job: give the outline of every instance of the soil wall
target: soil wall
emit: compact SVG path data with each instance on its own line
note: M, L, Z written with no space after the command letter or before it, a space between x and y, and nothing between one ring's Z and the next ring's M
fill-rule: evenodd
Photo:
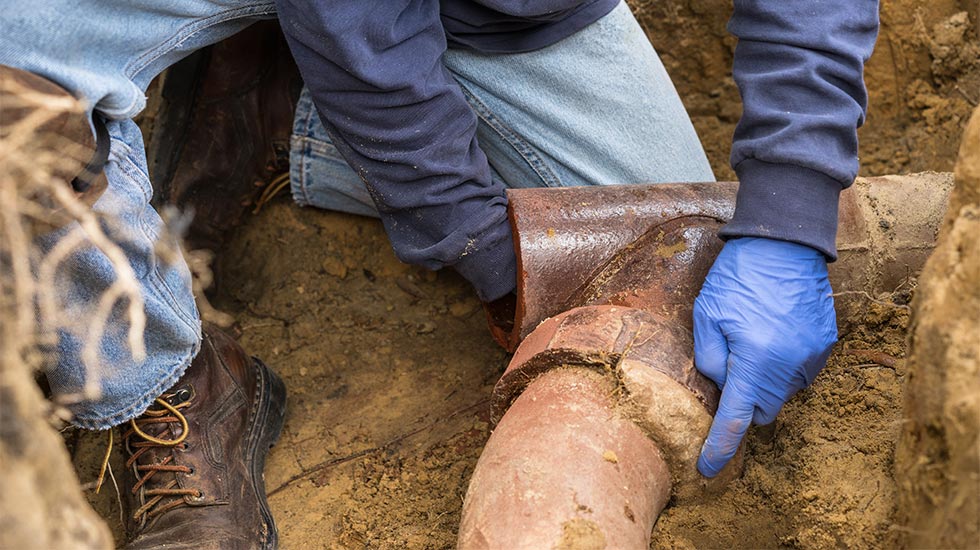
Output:
M865 70L870 99L868 120L861 132L862 176L927 171L951 171L955 162L960 136L973 108L980 99L980 50L976 24L979 3L974 0L881 0L881 30L875 51ZM735 41L724 29L732 9L732 0L628 0L665 63L703 141L718 179L733 179L734 174L728 165L731 137L741 112L738 92L730 73Z
M956 184L939 241L919 280L909 341L909 368L905 394L906 422L898 445L895 476L898 486L899 506L898 522L910 548L980 548L980 382L980 240L976 239L980 232L980 113L978 109L965 135L956 172Z

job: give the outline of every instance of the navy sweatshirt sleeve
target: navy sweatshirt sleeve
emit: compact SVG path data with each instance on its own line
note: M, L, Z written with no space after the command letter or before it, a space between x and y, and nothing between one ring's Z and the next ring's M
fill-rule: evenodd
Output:
M858 170L857 129L863 122L868 104L862 69L873 48L878 32L878 0L737 0L728 30L737 37L733 73L743 99L744 112L735 132L731 162L741 181L734 218L720 233L725 238L744 236L766 237L806 244L835 259L839 193L853 182Z
M494 300L513 290L516 283L516 260L506 212L504 189L491 181L488 163L475 138L477 119L440 59L447 46L438 0L389 0L382 2L358 0L277 0L282 27L304 79L313 96L321 118L342 155L368 185L396 254L403 261L435 269L450 265L473 284L482 300Z

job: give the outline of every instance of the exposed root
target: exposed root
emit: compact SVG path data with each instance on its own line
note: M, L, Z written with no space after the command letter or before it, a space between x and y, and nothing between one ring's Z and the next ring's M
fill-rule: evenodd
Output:
M911 311L910 307L906 305L880 300L873 297L866 291L846 291L836 292L831 294L832 297L852 295L863 297L870 302L876 304L886 307L907 311Z
M33 91L6 75L0 78L0 118L0 200L0 320L0 411L4 434L0 441L0 482L5 488L0 498L0 522L6 526L0 533L0 547L37 547L110 548L113 542L105 525L86 504L62 440L50 422L56 409L45 403L31 373L45 362L44 350L52 348L59 330L72 329L87 350L97 350L105 323L92 322L92 318L107 318L119 300L128 300L123 313L130 327L128 342L134 356L142 356L144 319L142 299L131 268L118 246L108 238L96 217L72 190L63 176L78 169L85 159L84 148L65 139L59 140L37 129L66 112L82 114L82 106L68 98ZM58 303L55 279L58 266L78 251L95 245L115 264L116 279L91 315L82 316ZM55 255L47 257L35 240L43 232L71 223L65 243L55 249ZM99 387L100 357L90 351L84 356L88 377L85 385L88 390ZM21 119L6 114L20 111Z
M489 399L483 399L475 403L455 411L446 416L399 435L377 446L359 451L348 455L327 460L305 469L289 478L277 487L266 494L269 498L287 488L295 482L309 477L332 467L383 451L395 445L408 438L428 430L439 424L450 420L461 414L474 410L489 403Z
M846 354L856 357L861 360L871 361L874 364L894 369L902 368L905 365L903 360L877 350L862 349L856 350L847 350Z
M251 214L258 214L261 210L263 206L269 202L290 184L289 174L288 172L278 176L269 183L263 190L260 196L257 200L254 208Z

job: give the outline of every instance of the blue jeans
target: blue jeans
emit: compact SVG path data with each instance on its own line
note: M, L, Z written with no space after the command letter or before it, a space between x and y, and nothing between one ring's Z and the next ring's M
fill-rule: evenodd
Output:
M510 188L709 181L715 180L700 142L665 69L625 2L601 20L555 45L526 54L488 55L450 48L442 59L478 116L477 140L488 158L493 178ZM309 92L304 89L297 106L290 157L292 194L297 204L377 217L375 207L362 180L345 163L318 118Z
M190 289L190 275L183 261L168 265L154 254L155 242L164 235L162 219L148 203L151 195L141 134L131 119L145 107L145 87L157 74L193 50L220 41L259 19L276 17L272 2L255 0L47 0L43 2L15 2L0 12L5 36L0 44L0 63L39 73L73 92L108 122L112 138L107 190L93 208L114 226L110 236L123 247L138 276L146 304L146 360L136 363L127 349L121 311L112 319L101 346L103 364L98 371L101 396L71 404L76 425L101 430L137 416L181 376L200 346L200 322ZM690 121L659 59L624 3L599 22L548 48L525 54L487 55L449 50L443 58L479 117L478 140L490 161L493 176L510 187L624 184L713 180L713 175ZM304 92L297 109L291 156L291 190L298 204L376 216L365 186L334 149L315 113L308 94ZM57 298L82 310L91 307L115 277L105 256L87 248L73 255L58 272ZM47 375L57 395L77 395L89 373L82 365L77 334L59 333L58 362ZM67 227L40 243L47 248L73 227Z

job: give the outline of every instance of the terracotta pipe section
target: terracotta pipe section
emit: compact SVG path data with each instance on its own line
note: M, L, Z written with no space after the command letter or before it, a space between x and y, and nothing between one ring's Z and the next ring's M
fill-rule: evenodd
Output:
M646 548L654 522L670 497L671 480L667 465L655 445L639 427L616 407L616 386L601 374L582 368L560 368L544 374L513 403L510 413L498 424L484 450L467 492L479 498L466 498L458 545L460 549Z
M696 469L697 455L718 403L718 388L694 369L690 331L659 315L635 308L605 305L574 308L545 321L522 344L495 389L490 411L496 426L478 462L465 499L459 537L460 549L585 548L648 548L652 527L669 495L687 502L720 490L740 472L741 454L712 481L700 476ZM587 533L592 546L571 544L568 537L576 533Z
M693 358L693 340L690 332L672 320L646 310L627 307L603 305L574 308L545 321L523 342L495 387L491 402L491 423L497 423L507 416L512 402L542 374L565 365L590 369L610 377L619 389L619 406L658 444L671 467L674 480L682 485L675 487L675 496L685 500L699 496L706 490L712 491L726 484L734 475L737 465L710 482L696 473L695 464L700 447L717 407L720 393L717 387L695 369Z
M581 305L614 304L653 309L690 326L690 305L722 244L714 234L733 214L737 183L712 183L532 189L509 190L509 209L519 261L516 311L509 315L491 317L491 330L498 342L511 352L542 320ZM863 291L873 295L899 287L922 266L931 251L952 184L951 174L930 173L861 179L841 195L838 238L839 260L831 265L831 279L836 291ZM838 308L843 326L852 307L866 305L866 300L849 293L838 298Z
M953 183L953 174L932 172L907 175L860 178L842 195L837 239L838 261L829 266L832 286L835 292L839 327L843 333L850 328L850 320L869 306L867 298L859 293L864 292L873 297L883 292L891 292L904 288L909 291L911 279L916 277L933 251L940 226L944 217Z
M491 327L499 342L516 353L494 390L490 412L496 427L477 465L465 500L459 538L459 548L647 548L652 527L669 496L688 501L721 489L740 472L741 451L719 476L709 481L698 474L695 463L718 403L718 388L694 369L690 310L702 282L723 243L715 235L733 212L736 183L514 190L510 195L510 214L519 254L517 310L505 316L490 308ZM841 254L830 275L838 293L838 312L847 314L857 301L848 297L897 288L919 269L932 248L951 185L948 174L863 179L842 195L838 247Z

